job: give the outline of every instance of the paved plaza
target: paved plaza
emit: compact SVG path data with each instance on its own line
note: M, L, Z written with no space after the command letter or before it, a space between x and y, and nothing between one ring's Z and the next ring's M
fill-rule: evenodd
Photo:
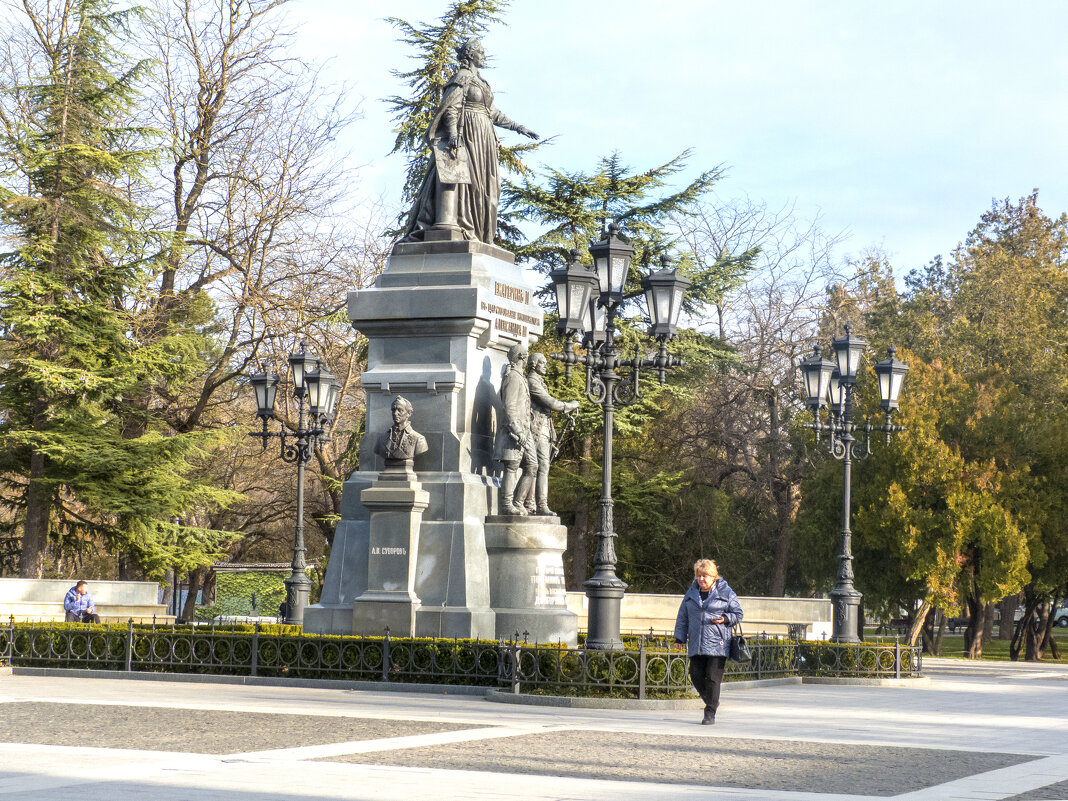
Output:
M71 799L79 801L261 801L309 801L319 799L745 799L749 801L943 801L968 800L1049 801L1068 798L1068 666L926 660L928 680L906 688L811 684L725 689L717 726L701 726L699 709L600 710L502 704L474 695L41 675L0 673L0 801Z

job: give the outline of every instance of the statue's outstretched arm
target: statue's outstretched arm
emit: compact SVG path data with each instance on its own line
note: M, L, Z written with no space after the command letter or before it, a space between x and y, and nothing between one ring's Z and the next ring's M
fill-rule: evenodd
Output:
M538 404L547 409L558 412L570 411L573 407L577 408L577 403L557 399L550 394L545 383L541 381L530 381L529 388L532 402Z
M492 110L492 120L494 125L507 129L536 140L540 138L536 133L513 121L506 116L494 107Z

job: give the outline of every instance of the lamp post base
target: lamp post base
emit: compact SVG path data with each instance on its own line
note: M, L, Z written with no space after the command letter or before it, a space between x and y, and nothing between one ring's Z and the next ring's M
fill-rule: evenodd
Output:
M837 587L831 592L833 615L832 635L831 640L837 643L857 643L861 641L859 633L862 594L851 587Z
M588 630L585 648L592 650L622 650L625 646L620 638L620 624L621 604L627 585L616 577L602 581L595 576L583 584L588 600Z
M307 606L311 588L311 580L305 575L294 572L284 580L286 595L287 612L284 623L291 625L303 626L304 611Z

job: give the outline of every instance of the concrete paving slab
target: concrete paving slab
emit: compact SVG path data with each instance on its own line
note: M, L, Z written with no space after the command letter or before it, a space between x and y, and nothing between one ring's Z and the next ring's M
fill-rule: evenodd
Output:
M596 710L500 705L481 698L299 687L0 675L0 728L11 715L32 715L9 727L10 742L0 743L0 801L71 799L82 801L175 800L222 801L333 799L393 799L417 795L445 799L732 799L751 801L980 801L1051 801L1068 795L1068 667L924 660L930 682L926 687L788 686L725 690L716 727L700 727L693 710ZM48 714L57 722L83 715L99 722L100 731L152 728L143 746L117 736L100 747L75 739L73 746L36 742L33 716ZM182 752L151 727L153 720L177 727L206 720L219 730L218 748ZM597 774L574 766L597 766L599 742L613 744L616 763L643 775ZM719 773L690 768L690 776L663 781L668 764L691 765L706 754L722 759ZM279 732L278 740L247 742L241 726ZM337 761L359 753L361 763ZM537 772L523 770L538 756ZM855 778L838 784L836 772Z
M584 730L569 730L490 741L475 737L459 738L457 742L402 752L330 756L332 761L449 769L483 770L529 775L556 775L585 778L799 791L817 788L824 793L862 792L868 795L888 797L1027 761L1027 756L875 746L775 741L713 736L654 735Z
M1053 784L1013 796L1005 801L1068 801L1068 781Z
M0 797L6 801L29 801L76 798L80 801L252 801L311 801L318 799L357 801L380 801L414 797L471 801L498 801L522 799L533 801L586 801L604 798L646 801L839 801L839 797L822 793L803 793L598 780L551 776L519 776L512 774L313 762L285 763L230 763L189 759L185 762L132 763L122 780L101 778L105 772L120 766L104 765L82 771L81 781L49 776L43 781L32 767L8 783L0 773ZM850 796L849 801L886 801L877 797ZM0 746L0 758L8 756Z
M320 744L412 736L468 728L471 724L280 714L209 709L180 709L160 707L29 702L4 703L0 708L0 742L49 745L81 745L101 748L220 754L278 749L293 743Z

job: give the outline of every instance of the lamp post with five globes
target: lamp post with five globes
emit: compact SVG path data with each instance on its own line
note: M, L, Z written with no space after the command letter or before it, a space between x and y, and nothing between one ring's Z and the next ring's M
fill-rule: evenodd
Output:
M275 432L268 431L268 421L274 417L274 407L279 377L265 365L250 378L256 397L257 415L262 421L262 429L248 435L261 438L265 451L270 438L278 437L280 441L280 457L284 462L297 464L297 507L291 573L284 582L286 588L285 623L301 626L311 587L311 583L306 573L304 531L304 468L318 444L330 441L325 432L334 415L340 384L317 356L307 351L302 341L298 350L288 358L299 420L295 429L289 430L283 425ZM305 419L305 403L309 413Z
M833 620L831 641L842 643L859 643L861 595L855 588L850 523L852 461L862 460L871 455L871 435L873 431L885 432L887 445L893 432L901 432L904 427L891 424L891 416L898 408L900 391L908 366L895 358L895 349L891 346L888 351L888 358L873 366L878 378L881 406L885 414L885 425L874 427L866 417L863 429L865 437L861 441L854 436L857 427L853 422L853 395L860 363L867 345L866 341L852 334L850 325L845 325L845 335L831 342L835 357L833 362L822 358L818 344L814 348L812 356L800 363L806 405L813 414L813 422L806 425L815 432L817 445L822 433L827 435L826 443L830 454L843 463L843 486L841 548L836 586L831 592ZM821 422L820 409L826 405L828 409L827 422Z
M642 279L651 325L649 334L658 340L659 348L655 358L645 358L638 352L631 358L622 358L616 342L616 320L622 303L643 293L623 293L635 249L619 237L617 225L611 224L604 239L588 247L594 265L591 270L580 263L578 251L571 251L570 265L550 272L556 295L559 317L557 329L566 339L565 353L552 355L565 363L568 377L574 364L582 364L586 368L585 397L602 407L603 415L602 489L593 576L583 584L589 599L587 649L614 650L624 647L620 637L620 607L627 585L614 572L617 560L614 545L612 474L614 415L616 407L626 405L638 399L640 371L644 368L654 368L662 385L668 369L682 363L668 354L666 343L675 336L684 294L690 282L668 266L667 256L662 257L662 269ZM573 339L581 331L584 356L574 352ZM629 377L616 372L622 368L629 371Z

